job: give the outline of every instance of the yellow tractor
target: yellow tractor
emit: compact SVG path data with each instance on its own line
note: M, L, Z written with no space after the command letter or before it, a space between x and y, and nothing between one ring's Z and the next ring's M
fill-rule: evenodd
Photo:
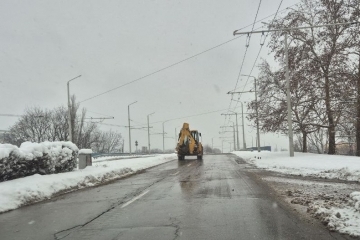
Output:
M191 130L189 129L189 125L188 123L184 123L179 135L178 141L176 149L178 157L178 160L184 160L186 155L187 156L197 156L197 159L202 160L203 152L203 148L201 143L199 139L200 136L201 138L201 133L200 133L196 130Z

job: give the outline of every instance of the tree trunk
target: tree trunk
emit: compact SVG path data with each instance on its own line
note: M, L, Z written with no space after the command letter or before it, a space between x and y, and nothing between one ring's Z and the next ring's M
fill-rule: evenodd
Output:
M358 70L357 85L357 103L356 108L357 106L357 112L356 117L357 115L356 124L356 156L360 156L360 55L359 58Z
M303 137L302 142L303 140L302 148L302 152L305 152L303 153L307 152L307 132L303 131L302 134L302 139Z
M333 116L333 112L332 111L330 101L331 103L330 94L330 84L329 77L327 71L325 73L325 102L328 120L329 126L328 131L329 141L328 150L328 154L335 154L336 150L335 139L335 128Z

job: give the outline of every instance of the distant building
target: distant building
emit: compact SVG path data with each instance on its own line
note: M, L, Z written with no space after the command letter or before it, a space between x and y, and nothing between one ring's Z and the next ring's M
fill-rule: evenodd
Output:
M262 146L261 145L260 150L265 151L270 151L271 153L271 146ZM257 151L257 147L251 147L246 149L249 151Z
M350 143L345 141L341 141L337 143L336 144L336 154L343 155L354 155L356 150L356 146L355 143L351 142Z

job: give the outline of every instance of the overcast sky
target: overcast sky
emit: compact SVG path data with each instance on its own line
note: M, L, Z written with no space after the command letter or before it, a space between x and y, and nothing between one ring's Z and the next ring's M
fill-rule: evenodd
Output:
M26 107L37 106L48 109L67 104L66 81L81 74L82 76L71 83L71 92L81 101L141 77L234 38L233 31L253 23L259 2L252 0L229 0L223 1L197 0L157 0L149 1L123 0L103 1L97 0L31 1L1 0L0 5L0 91L1 101L0 114L22 114ZM107 124L127 125L127 104L137 101L131 108L132 125L145 124L147 114L155 112L150 118L153 134L162 132L162 121L194 115L228 108L231 96L225 93L234 89L242 60L246 49L245 36L177 65L133 83L95 98L82 102L81 107L88 109L88 117L102 117L98 113L115 117L115 120L104 120ZM227 110L165 122L165 131L168 133L164 148L172 148L175 144L175 128L180 129L183 122L188 122L191 129L198 129L203 134L203 142L210 145L213 137L215 146L221 148L220 126L224 124L224 117L220 115ZM260 47L260 35L253 34L241 74L249 74ZM287 137L270 134L261 134L261 144L288 148ZM258 20L276 12L281 0L263 0L259 11ZM138 140L140 146L147 146L147 130L132 130L132 141ZM245 119L245 130L247 145L251 147L252 137L255 145L255 129ZM13 117L0 117L0 130L6 130L18 119ZM126 128L101 125L102 129L106 130L111 128L122 133L125 140L125 149L128 150L128 133ZM162 135L151 135L152 148L162 148ZM248 90L254 86L251 79L245 87L246 77L242 77L238 84L239 90ZM269 49L263 48L260 56L272 62L273 58L269 53ZM280 10L299 2L294 0L283 0ZM247 101L254 99L254 94L244 94L240 100ZM223 151L228 151L229 144L225 143ZM259 71L255 68L252 74L256 77ZM261 22L254 27L262 27ZM251 26L243 30L251 31ZM230 132L225 136L232 136Z

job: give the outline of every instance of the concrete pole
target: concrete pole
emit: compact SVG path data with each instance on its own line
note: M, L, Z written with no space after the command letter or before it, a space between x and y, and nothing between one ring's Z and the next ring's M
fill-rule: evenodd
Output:
M241 101L242 113L242 125L243 139L243 148L245 151L246 147L245 135L244 124L244 119L243 108L243 104Z
M131 148L131 135L130 120L130 105L128 105L128 123L129 137L129 154L130 154L132 153Z
M289 145L290 157L294 157L293 134L292 123L292 114L290 98L290 89L289 70L288 50L288 44L287 40L288 36L288 34L285 30L285 48L286 74L287 94L287 100L288 120L288 127L289 141Z
M177 145L177 129L175 127L175 136L174 134L175 138L175 148Z
M150 132L149 119L149 115L147 115L147 119L148 129L148 154L150 154Z
M71 113L70 95L70 91L69 86L70 81L68 81L67 84L68 101L68 123L69 129L68 127L69 131L69 140L71 143L73 139L72 136L72 128Z
M236 143L235 134L236 136L235 131L235 124L233 121L233 138L234 146L233 144L234 147L233 148L236 152Z
M259 128L259 124L258 109L257 93L257 80L254 76L255 93L256 110L257 126L257 148L258 152L262 151L260 149L260 143Z
M165 122L162 123L163 135L163 154L165 150L164 141L164 133L165 135L164 130L164 124Z
M132 153L131 148L131 132L130 117L130 105L137 103L137 101L134 102L128 105L128 120L129 136L129 151L130 155Z
M156 112L154 112L152 113L147 115L147 119L148 131L148 154L150 154L150 131L149 120L149 116L150 116Z
M213 137L212 139L212 154L213 152Z
M236 126L237 140L237 148L236 146L237 150L240 150L239 135L238 126L238 122L237 113L235 113L236 117Z
M70 82L82 76L80 75L76 77L67 81L67 87L68 103L68 121L69 129L68 127L69 133L69 141L72 142L73 140L73 136L72 136L73 131L71 112L70 95Z

